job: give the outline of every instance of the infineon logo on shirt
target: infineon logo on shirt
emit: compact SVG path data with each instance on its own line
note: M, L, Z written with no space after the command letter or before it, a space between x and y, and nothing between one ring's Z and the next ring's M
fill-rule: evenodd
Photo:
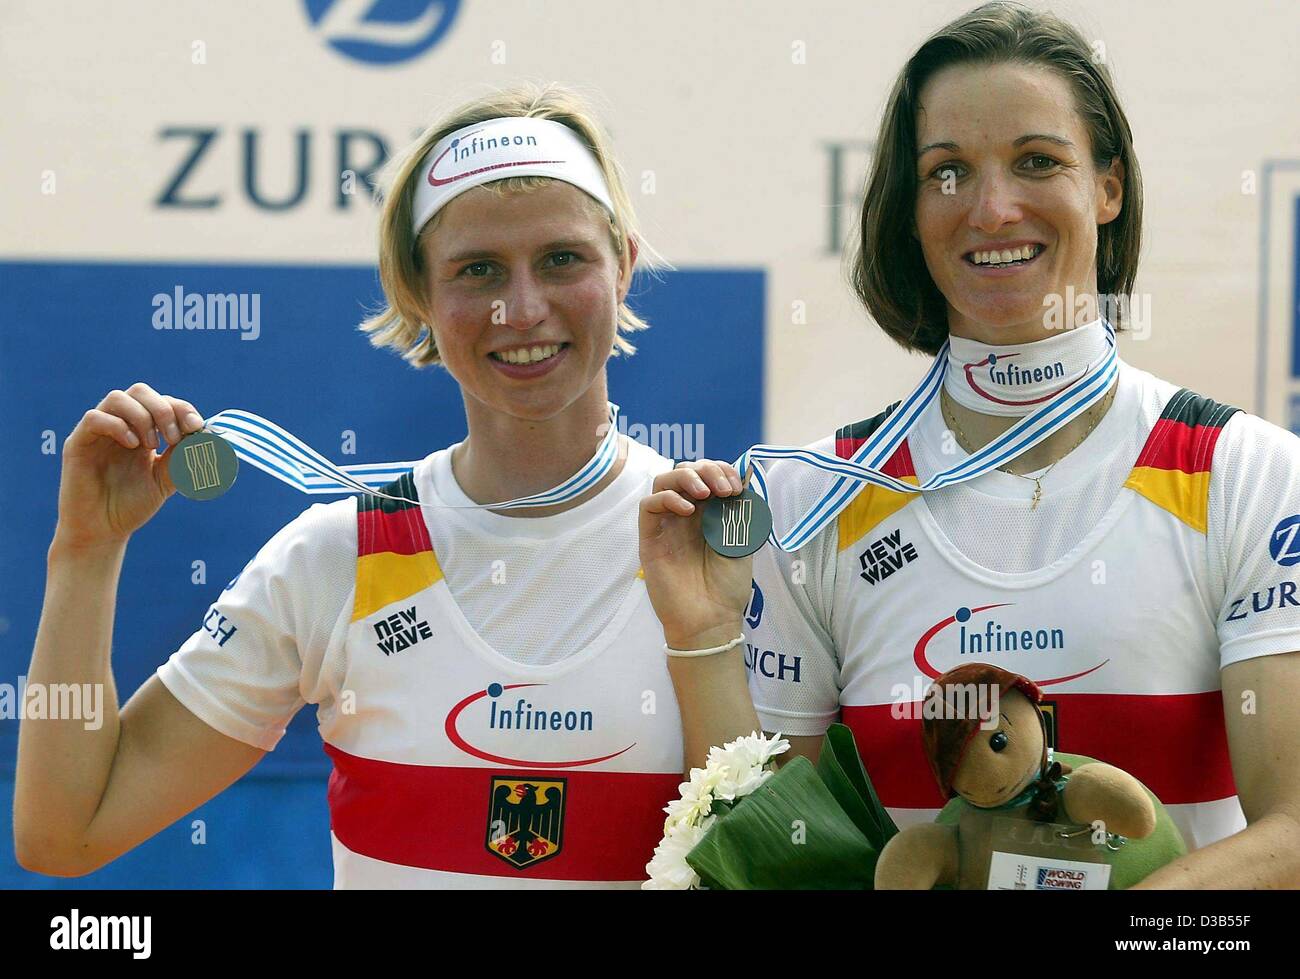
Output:
M526 749L534 754L545 754L547 749L560 750L577 745L588 746L592 741L590 734L604 734L597 711L587 705L558 702L550 692L532 688L546 688L548 684L536 683L508 684L492 683L485 689L474 692L455 705L445 719L445 732L450 741L463 751L475 757L500 764L544 768L570 768L596 764L618 756L635 746L635 742L617 750L592 757L538 760L500 753L508 750L520 754ZM490 751L485 744L509 746ZM516 693L529 688L528 694Z
M513 706L509 703L499 703L505 688L500 684L492 684L487 691L489 699L488 728L498 730L537 731L591 731L594 723L594 712L589 709L550 709L535 706L529 699L522 696L513 698Z
M997 603L981 606L962 606L924 631L914 646L914 661L932 679L961 663L976 658L1012 669L1032 679L1040 686L1076 679L1098 669L1109 660L1104 660L1086 669L1064 675L1050 675L1056 668L1072 666L1066 632L1062 626L1034 619L1028 621L1013 612L993 613L997 609L1013 609L1017 603Z

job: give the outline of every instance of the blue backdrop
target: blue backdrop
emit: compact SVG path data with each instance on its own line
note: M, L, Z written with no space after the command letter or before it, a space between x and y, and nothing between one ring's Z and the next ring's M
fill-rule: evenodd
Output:
M61 444L82 415L109 391L139 381L194 403L206 417L231 406L265 414L340 464L417 459L464 436L463 410L456 385L441 369L415 370L394 355L373 349L355 326L380 297L374 269L365 266L0 262L6 297L0 326L0 456L11 470L0 491L7 524L0 567L0 682L16 688L30 661L44 590L45 555L56 523ZM0 809L4 814L0 887L329 887L332 878L324 788L328 768L310 707L298 713L281 745L244 779L186 818L94 875L72 881L46 878L19 869L13 855L11 813L18 721L0 719ZM732 459L761 436L765 275L760 269L693 269L637 279L631 302L654 327L633 337L639 353L610 361L610 393L631 425L702 424L704 456ZM130 543L119 589L113 648L114 675L122 703L197 628L207 607L269 537L317 498L306 497L246 464L233 491L218 500L198 504L177 496ZM260 293L260 335L244 341L238 332L155 329L153 297L181 286L188 293ZM191 842L193 819L205 820L206 843ZM355 456L341 454L344 429L355 433ZM196 560L206 563L206 583L192 583Z

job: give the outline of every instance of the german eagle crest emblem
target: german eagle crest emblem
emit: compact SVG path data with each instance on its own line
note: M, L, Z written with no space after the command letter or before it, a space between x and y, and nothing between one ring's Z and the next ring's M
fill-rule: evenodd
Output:
M518 869L524 869L558 854L561 850L565 807L566 779L508 776L492 778L491 783L486 846L490 852Z

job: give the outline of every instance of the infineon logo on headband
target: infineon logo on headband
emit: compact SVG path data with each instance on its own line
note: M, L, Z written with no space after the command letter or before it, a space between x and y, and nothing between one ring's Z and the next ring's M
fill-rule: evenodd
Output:
M514 176L543 176L564 181L586 192L612 213L614 209L600 166L593 155L574 131L559 123L543 119L508 117L469 126L448 135L436 144L421 164L422 178L416 186L413 210L413 230L416 235L438 211L458 195L481 184Z
M444 186L486 170L509 168L537 164L559 164L565 162L560 160L525 160L497 163L475 169L472 165L482 152L502 147L537 146L536 136L510 135L505 133L492 137L480 138L481 128L464 136L452 138L450 145L434 159L426 178L433 187ZM459 172L454 172L461 163L472 167Z

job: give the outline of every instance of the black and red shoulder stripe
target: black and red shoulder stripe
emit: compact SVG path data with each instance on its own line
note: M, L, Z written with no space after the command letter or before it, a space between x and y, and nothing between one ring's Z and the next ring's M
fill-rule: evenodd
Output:
M898 492L866 483L847 508L841 512L838 521L838 549L843 550L859 540L883 520L916 498L915 494ZM864 420L841 427L836 433L836 455L842 458L851 458L899 406L900 402L895 402L876 415ZM905 438L880 468L886 474L913 484L918 482L907 439Z
M866 440L870 438L899 406L902 402L895 402L887 407L881 412L867 419L849 424L838 429L836 433L836 454L842 458L850 458Z

